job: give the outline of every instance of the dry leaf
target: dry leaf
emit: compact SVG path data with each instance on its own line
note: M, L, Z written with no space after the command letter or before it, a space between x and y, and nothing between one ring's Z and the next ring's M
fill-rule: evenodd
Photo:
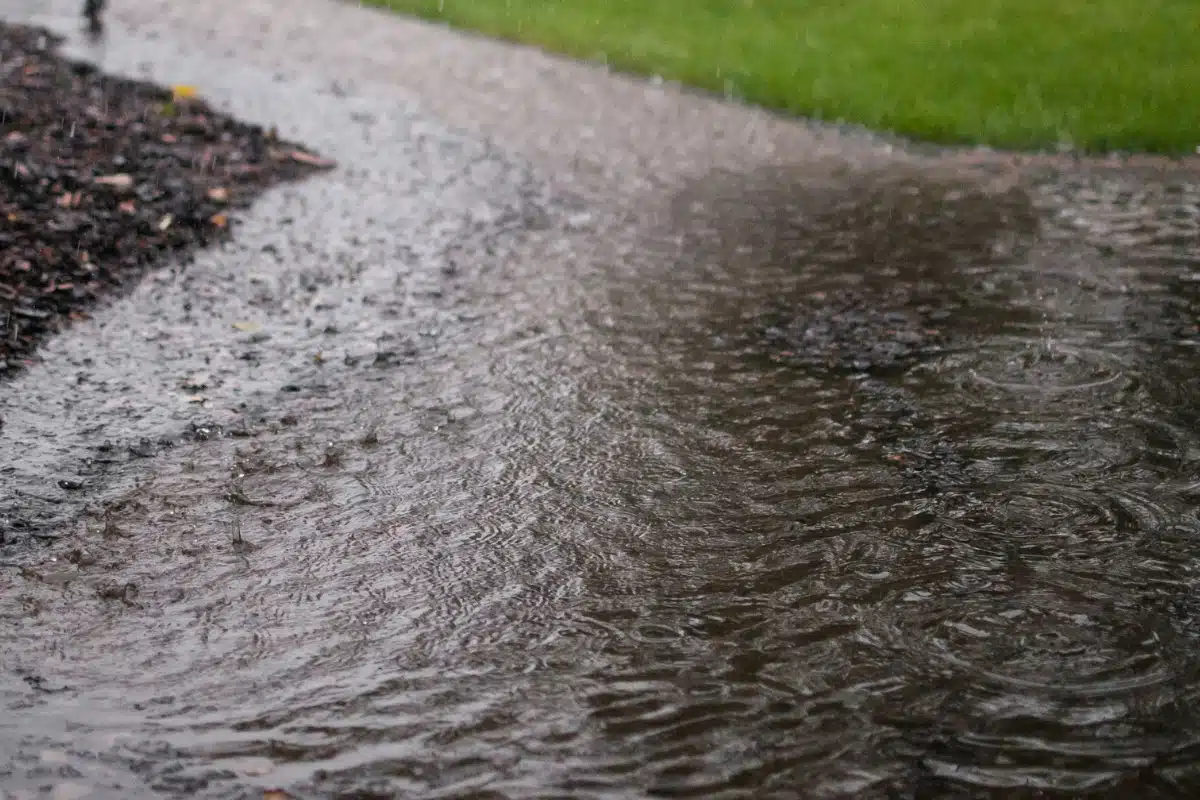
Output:
M263 800L292 800L292 796L284 790L276 789L268 789L264 791Z
M197 91L194 86L188 85L180 84L172 86L172 90L173 100L177 102L195 98L197 95Z
M227 226L228 222L228 217L224 214L216 214L209 219L210 223L216 227L223 228Z

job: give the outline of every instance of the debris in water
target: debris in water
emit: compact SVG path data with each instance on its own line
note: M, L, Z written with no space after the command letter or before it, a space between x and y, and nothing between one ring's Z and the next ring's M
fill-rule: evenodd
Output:
M257 545L245 539L242 535L240 519L235 519L232 524L232 538L231 545L236 552L245 553L252 552L260 548Z
M114 581L106 581L97 586L97 593L100 599L121 601L127 605L137 605L135 601L138 594L138 588L135 583L131 582L120 584Z
M893 368L904 368L941 351L947 341L943 332L929 323L933 320L945 318L945 312L914 303L900 292L893 296L876 297L849 291L837 292L815 292L797 306L778 313L763 325L762 334L772 358L781 362L813 369L859 373L870 373Z

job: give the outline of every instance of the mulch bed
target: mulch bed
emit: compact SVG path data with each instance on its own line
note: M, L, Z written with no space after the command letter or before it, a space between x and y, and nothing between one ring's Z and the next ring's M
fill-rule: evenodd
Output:
M0 379L30 363L40 342L72 320L82 318L98 300L130 286L150 268L176 260L230 234L230 210L247 206L267 188L334 165L260 127L239 122L212 109L185 87L168 88L103 75L90 65L65 59L55 52L62 39L44 30L0 24Z

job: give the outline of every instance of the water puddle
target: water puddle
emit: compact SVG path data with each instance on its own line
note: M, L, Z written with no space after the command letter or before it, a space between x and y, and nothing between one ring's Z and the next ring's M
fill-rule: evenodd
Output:
M153 477L79 526L56 559L5 579L0 601L8 658L0 739L14 753L12 781L33 787L68 766L80 780L215 798L272 785L315 796L578 797L950 796L996 790L1186 793L1197 787L1196 518L1198 187L1125 185L1119 175L1001 186L893 170L795 172L705 176L655 207L537 232L471 290L479 324L426 359L389 366L375 381L331 385L263 412L255 436L212 438L157 457ZM909 349L876 349L889 336Z

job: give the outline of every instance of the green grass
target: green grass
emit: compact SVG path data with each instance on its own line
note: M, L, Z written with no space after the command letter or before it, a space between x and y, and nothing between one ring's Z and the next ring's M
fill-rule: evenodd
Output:
M587 59L602 60L618 70L658 75L799 115L853 123L936 143L975 143L1007 148L1038 149L1066 145L1085 151L1130 150L1183 153L1200 146L1200 0L366 0L374 4Z

